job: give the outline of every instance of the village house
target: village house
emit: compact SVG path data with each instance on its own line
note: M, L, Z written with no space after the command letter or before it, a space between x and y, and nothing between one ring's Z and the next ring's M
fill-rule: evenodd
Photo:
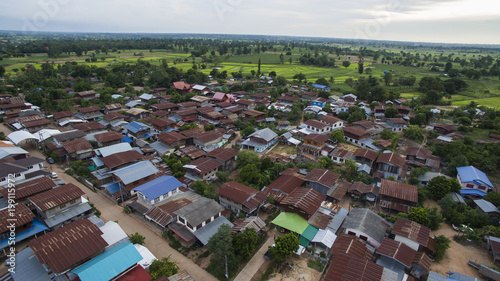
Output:
M27 129L30 133L33 133L39 131L43 129L53 129L54 127L51 121L47 119L41 119L39 120L31 121L22 123L23 127Z
M335 163L340 164L347 162L348 160L352 160L353 156L353 153L350 151L338 148L332 151L331 151L329 155L330 157Z
M211 106L211 103L212 99L208 97L202 96L195 96L190 99L190 100L196 103L197 107L202 107Z
M248 139L241 143L243 149L252 149L259 153L264 151L273 145L278 141L278 136L275 132L268 128L266 128L257 131L250 135Z
M127 108L121 104L119 103L113 103L115 104L105 105L104 108L104 114L117 113L121 112L122 111L127 110Z
M67 141L62 143L62 146L66 152L66 155L69 156L72 161L77 160L86 160L92 158L94 154L93 148L92 146L87 140L83 139L74 139L76 140Z
M196 146L204 151L208 152L220 147L221 147L222 143L222 138L224 134L222 131L212 130L204 132L203 132L193 137L193 141L195 146Z
M447 135L452 133L455 131L456 127L452 125L446 124L435 124L434 126L434 130L438 132L439 134L443 135Z
M153 112L160 111L165 111L169 114L174 111L179 109L178 105L173 103L168 102L164 102L162 103L154 104L149 106L149 107Z
M15 181L16 185L19 184L25 180L33 178L42 175L47 175L51 173L45 169L43 165L44 159L37 157L27 157L19 159L8 161L7 159L3 160L4 162L0 163L0 186L6 186L13 181ZM9 175L11 176L9 182Z
M326 169L315 168L308 173L304 179L306 186L315 190L322 194L326 195L335 185L337 181L340 177L340 175L331 171Z
M216 191L217 194L219 194L219 203L223 206L229 209L238 214L242 212L248 215L257 215L258 210L267 202L267 196L262 192L255 189L239 183L234 181L230 181L220 186Z
M210 108L211 110L200 113L199 118L202 121L208 122L209 124L218 125L227 117L221 113Z
M245 121L249 121L252 117L258 122L263 122L266 116L264 112L262 112L254 110L247 110L243 112L243 118Z
M408 117L411 111L411 108L409 106L401 105L394 105L393 107L398 110L398 114L397 117L402 117L400 118L407 117Z
M103 125L97 122L93 121L89 122L72 125L73 129L79 130L85 133L86 134L90 134L102 131L106 129L107 128Z
M390 223L385 220L377 214L371 210L366 208L355 208L350 211L349 214L342 225L343 232L349 235L355 236L365 241L373 247L378 248L386 236L387 228L391 227Z
M238 99L237 101L236 99L236 104L243 107L246 110L251 110L255 109L256 105L254 101L242 99Z
M319 120L329 125L332 128L329 130L333 131L339 129L341 129L344 125L344 120L338 118L330 115L325 115L321 117L320 116Z
M322 108L325 107L329 100L324 98L318 97L320 98L316 98L312 100L311 101L311 105L313 106L317 106Z
M375 253L379 255L379 257L376 264L385 265L391 265L391 270L404 276L405 274L405 270L408 271L412 264L414 259L415 259L416 251L412 249L405 244L388 238L385 238Z
M176 132L166 132L159 135L158 136L160 142L172 149L176 147L183 148L186 144L186 140L189 139L185 136Z
M182 95L192 91L191 85L189 84L187 84L183 81L177 81L179 82L174 82L172 83L172 87L176 89L178 93Z
M394 234L394 240L403 243L412 249L416 251L423 251L429 253L435 253L435 241L430 235L432 231L428 228L418 223L402 218L398 218L394 225L391 233Z
M358 128L364 130L368 131L371 138L378 138L383 130L384 130L384 127L378 124L371 121L366 120L362 120L353 123L353 126Z
M233 95L225 93L219 92L217 92L213 95L212 100L215 103L219 103L223 102L232 103L236 100Z
M498 223L500 219L500 210L492 203L486 200L482 199L477 199L473 201L476 207L475 208L479 213L487 215L492 223L497 224L499 224Z
M136 138L143 138L148 134L149 134L151 127L141 122L133 121L132 121L124 127L126 129L126 133Z
M465 195L483 197L490 191L495 189L495 188L485 173L481 171L473 166L466 166L462 167L457 167L457 179L462 187L460 194Z
M399 212L409 213L410 208L417 206L418 200L418 194L417 189L415 186L407 184L400 182L391 181L386 179L382 179L379 193L380 199L379 204L382 208Z
M369 139L370 137L370 133L366 130L357 127L351 126L349 127L343 127L342 129L344 132L344 136L345 140L350 142L356 145L363 146L364 146L364 140Z
M160 133L164 131L169 128L174 128L176 127L176 123L173 121L169 119L165 118L156 118L150 121L157 133Z
M403 118L387 118L386 120L386 124L387 126L391 131L396 133L403 132L406 122Z
M78 92L77 91L76 96L82 99L87 100L95 99L99 97L99 93L98 95L95 90L89 90L87 91Z
M150 113L150 111L142 108L132 108L125 111L130 121L131 120L138 120L143 119L149 117Z
M182 102L177 104L179 108L179 110L186 109L196 109L197 107L197 103L193 101L185 101L187 102Z
M432 152L422 147L408 147L405 152L407 156L406 157L406 164L413 167L427 167L431 168L435 170L439 169L441 161L439 157L432 155Z
M353 154L353 159L358 163L361 165L365 164L370 167L370 170L375 162L376 158L377 160L378 155L377 153L371 150L367 149L361 149L361 148L356 150Z
M99 123L105 126L110 128L114 128L120 126L127 123L123 120L125 120L125 115L124 115L120 113L116 112L114 113L110 113L103 116L103 120L100 120Z
M355 181L349 188L348 192L350 193L353 198L358 199L365 197L367 201L371 202L375 202L377 198L379 193L379 189L377 185L373 184L368 185L360 181Z
M225 148L218 148L214 150L213 150L206 154L206 158L207 157L214 159L220 163L221 164L220 171L227 172L231 172L235 169L236 161L236 157L239 151L235 149Z
M73 118L74 113L71 111L60 111L58 112L53 112L52 114L54 119L58 124L62 122L63 121L69 120Z
M287 196L282 200L281 199L280 205L284 207L285 212L298 214L306 220L312 217L316 212L326 198L326 196L311 188L302 188L300 187L295 189Z
M159 170L148 160L139 162L133 164L116 170L112 172L113 182L104 186L113 197L119 197L121 194L126 195L135 187L139 186L154 179L158 177ZM132 195L136 193L133 191Z
M382 174L383 178L388 179L390 176L396 179L405 178L406 176L406 172L407 168L405 165L405 161L402 157L395 153L391 152L386 152L379 155L376 161L376 166L377 172Z
M27 206L31 209L33 208L28 198L35 195L40 193L51 189L57 186L50 177L43 176L37 176L15 184L15 186L10 188L15 189L15 193L11 195L11 199L14 199L16 203L22 204ZM9 188L0 188L0 193L7 202L9 195Z
M215 160L211 158L200 158L195 160L188 164L183 166L186 170L186 177L191 178L189 179L196 180L211 181L217 179L216 173L219 171L221 164Z
M121 143L122 140L124 136L121 134L117 132L112 131L110 132L103 133L101 134L97 134L94 136L97 141L99 147L107 146L116 144Z
M221 112L221 113L225 115L229 115L234 114L238 116L242 116L244 111L245 111L243 107L238 105L232 105L230 106L224 107Z
M181 148L175 152L175 155L181 158L183 157L187 157L191 159L191 160L195 160L206 155L206 154L204 151L193 145L189 145L191 146L188 146Z
M299 146L299 150L319 157L320 156L327 156L329 152L334 148L330 146L327 146L327 143L330 139L328 135L316 134L309 134L309 135L303 137L304 143Z
M178 180L172 176L163 175L155 179L145 183L132 189L132 190L136 192L138 197L138 201L143 204L149 208L159 204L164 201L180 192L180 188L184 185Z
M98 118L103 116L103 115L99 106L92 106L88 107L80 108L75 116L81 119L93 121L98 119Z
M315 120L311 119L310 119L305 122L304 121L305 128L300 130L300 132L307 135L308 134L314 133L319 134L328 134L332 131L331 126L329 126L329 124Z
M78 187L72 183L68 183L59 187L29 197L29 200L35 209L38 218L40 219L52 230L56 229L77 220L88 217L93 213L92 208L88 203L88 201L82 197L85 193Z
M182 110L173 111L172 114L173 120L177 122L179 121L188 122L194 121L198 119L197 115L197 111L194 109L180 109Z

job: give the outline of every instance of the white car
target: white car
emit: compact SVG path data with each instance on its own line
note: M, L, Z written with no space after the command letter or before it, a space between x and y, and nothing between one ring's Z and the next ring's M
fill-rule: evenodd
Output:
M57 178L58 177L57 173L53 172L51 174L52 179L53 178Z

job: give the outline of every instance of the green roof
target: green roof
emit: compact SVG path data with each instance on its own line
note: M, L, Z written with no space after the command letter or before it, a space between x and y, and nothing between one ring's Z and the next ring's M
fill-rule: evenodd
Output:
M309 225L306 220L299 215L294 213L290 213L284 212L278 215L272 222L274 224L281 227L297 233L301 234L307 229Z
M307 239L307 240L312 241L319 230L319 229L311 225L309 225L301 235L302 236Z
M308 240L302 236L299 237L299 242L301 246L306 247L308 247L309 246L311 241L309 240Z

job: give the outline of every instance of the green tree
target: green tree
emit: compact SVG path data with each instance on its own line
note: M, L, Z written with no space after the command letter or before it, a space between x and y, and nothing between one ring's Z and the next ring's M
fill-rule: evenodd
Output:
M239 170L240 179L245 183L249 184L253 183L257 183L259 181L261 174L259 169L253 164L248 164Z
M385 113L386 114L384 114L386 118L395 118L398 114L399 113L398 110L393 107L388 107L387 109L386 107Z
M429 193L432 199L436 200L440 200L442 198L447 194L451 192L456 192L460 191L461 187L457 179L453 178L447 178L443 176L439 176L430 180L426 188L429 190Z
M293 253L299 249L300 242L295 233L289 233L285 235L276 238L274 247L270 246L269 248L269 252L273 258L280 262L284 260L288 257L292 255Z
M339 129L340 130L334 130L330 135L331 140L335 143L341 143L345 141L344 134L343 130Z
M173 261L170 260L170 255L169 257L165 257L160 260L155 259L148 268L150 274L152 278L152 280L155 280L161 277L166 276L170 276L178 273L179 267L177 266L177 262Z
M435 245L436 251L435 260L438 261L442 260L444 257L446 250L446 249L450 248L450 245L451 241L446 236L442 235L441 235L436 237L434 237L436 241L436 247Z
M143 245L145 242L145 237L137 232L130 236L130 242L134 244L138 244Z
M496 206L499 207L500 205L500 192L492 191L493 192L488 192L488 194L484 197L482 198L492 203Z
M214 259L221 261L226 257L233 254L232 238L231 233L231 227L226 224L222 224L214 235L211 236L207 244L207 247L210 252L214 254Z
M251 126L248 126L246 127L241 131L241 135L246 138L247 137L255 132L255 128Z
M444 72L445 71L447 73L452 69L453 65L451 62L447 62L445 66Z
M411 207L408 215L408 219L418 223L425 226L429 224L429 219L427 215L427 213L425 209L421 207Z
M424 138L424 130L419 127L415 125L410 125L409 127L404 130L404 136L412 140L417 141L422 141Z
M347 68L351 65L350 61L343 61L342 63L342 67L343 65L346 69Z
M390 84L392 81L393 77L392 73L388 72L384 74L384 81L386 86L390 85Z
M244 260L249 260L251 257L255 249L255 247L258 241L258 236L254 228L247 228L242 233L236 233L233 237L233 247L236 255L241 257Z
M236 161L237 167L237 168L241 168L249 164L253 164L257 166L260 170L260 158L258 153L254 151L248 150L242 150L238 153Z
M363 62L359 62L358 65L358 72L359 74L363 74L364 69L364 65Z
M4 75L6 71L4 66L0 65L0 77L4 77L2 76Z
M302 80L306 79L306 78L305 74L301 73L297 73L299 74L295 74L293 77L293 79L299 80L300 84L302 81Z

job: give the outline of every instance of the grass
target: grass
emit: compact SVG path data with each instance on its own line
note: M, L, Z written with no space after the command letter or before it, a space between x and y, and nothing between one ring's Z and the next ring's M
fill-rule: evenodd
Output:
M320 272L322 271L323 267L319 258L315 259L308 259L307 266L308 264L308 267L312 268Z

